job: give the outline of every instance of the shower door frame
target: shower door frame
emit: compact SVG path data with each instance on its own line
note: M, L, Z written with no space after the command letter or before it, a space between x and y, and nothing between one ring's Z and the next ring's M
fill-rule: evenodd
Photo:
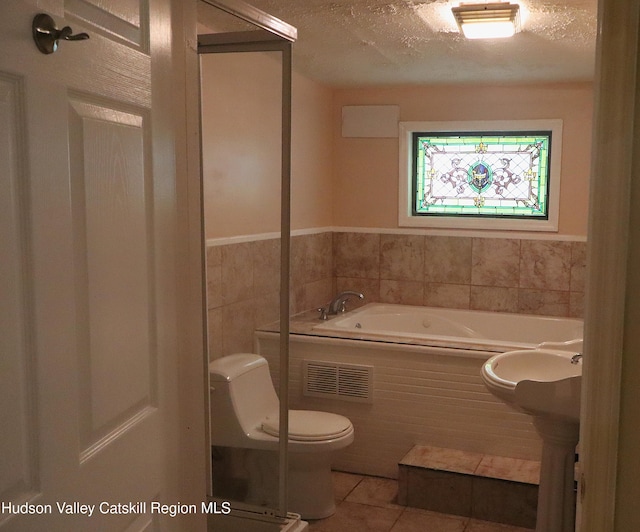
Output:
M297 38L297 29L281 20L239 0L198 0L260 28L255 30L198 35L197 54L248 52L281 52L282 61L281 130L281 163L280 246L280 338L279 361L281 378L279 384L279 468L278 505L273 516L280 518L287 518L288 462L289 361L290 283L290 263L291 229L290 210L291 186L292 45ZM207 495L214 501L211 476L211 460L209 459L207 475ZM210 408L207 395L205 408L207 428L206 434L211 434L208 428ZM209 440L206 448L211 449Z

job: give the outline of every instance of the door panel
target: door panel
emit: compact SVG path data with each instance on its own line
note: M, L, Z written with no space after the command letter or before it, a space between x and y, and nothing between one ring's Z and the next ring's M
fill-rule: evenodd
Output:
M24 137L23 90L22 80L18 77L0 73L0 189L0 292L3 300L0 315L0 354L0 387L3 399L0 403L0 425L3 429L11 427L0 441L0 501L17 500L21 495L33 492L37 471L36 399L31 384L34 374L34 354L31 342L32 326L29 267L27 254L30 246L27 229L25 187L26 169Z
M155 56L167 62L170 41L169 0L154 0L154 46L149 52L149 14L147 4L138 0L66 0L15 0L3 6L0 28L0 222L1 345L0 372L0 500L52 509L44 515L0 512L0 531L141 530L175 525L167 515L102 513L96 508L91 517L58 510L57 503L110 504L159 501L174 503L166 494L176 492L176 471L179 467L175 405L179 403L174 371L178 366L179 346L177 280L175 253L176 237L188 238L178 224L177 182L172 161L173 140L170 122L156 117L151 101L165 101L172 88L171 76L150 77ZM44 6L49 6L59 28L69 24L75 33L89 32L88 41L61 42L57 53L41 55L31 38L31 20Z
M107 34L113 39L120 40L132 47L148 52L149 48L149 21L148 17L149 9L149 0L142 0L138 2L132 2L128 0L65 0L65 10L67 17L86 23L89 27Z
M80 437L83 458L130 427L134 419L138 422L152 412L158 385L155 376L156 363L152 256L152 191L147 170L150 166L145 139L150 139L145 111L123 111L110 102L87 101L82 95L72 95L69 104L70 159L77 163L71 166L71 187L76 273L76 305L81 309L82 329L79 378L81 417Z

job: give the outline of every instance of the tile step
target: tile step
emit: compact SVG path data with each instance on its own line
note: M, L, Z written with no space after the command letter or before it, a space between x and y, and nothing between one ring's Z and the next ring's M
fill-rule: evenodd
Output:
M398 488L398 503L407 506L529 528L535 528L540 462L524 460L428 446L414 446L399 463Z

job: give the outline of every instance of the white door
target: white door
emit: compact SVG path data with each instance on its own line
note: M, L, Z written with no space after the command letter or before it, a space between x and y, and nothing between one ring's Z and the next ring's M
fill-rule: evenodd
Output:
M10 0L0 5L0 349L0 531L144 530L170 517L152 509L151 502L178 503L167 498L175 479L169 471L179 469L179 459L167 445L173 434L167 424L167 410L174 411L178 400L165 375L177 366L176 296L173 245L177 230L176 189L171 131L152 102L151 72L158 57L167 63L171 34L167 0ZM41 11L50 14L60 28L69 24L75 33L87 32L91 39L74 42L61 41L57 52L47 56L38 51L31 37L32 18ZM171 76L154 76L153 95L171 91Z

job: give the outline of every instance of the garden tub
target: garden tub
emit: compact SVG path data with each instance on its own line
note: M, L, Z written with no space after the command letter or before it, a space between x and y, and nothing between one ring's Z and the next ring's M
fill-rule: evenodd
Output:
M540 460L541 442L529 416L510 407L493 396L482 383L481 370L483 363L496 352L535 347L544 342L567 343L582 338L582 320L541 316L395 305L373 303L323 322L312 312L293 317L290 328L289 398L291 408L331 411L350 418L355 428L355 442L335 456L334 467L343 471L396 478L398 470L397 464L414 445L424 445L527 460ZM256 351L268 360L276 387L279 380L279 334L276 327L266 327L255 332Z

